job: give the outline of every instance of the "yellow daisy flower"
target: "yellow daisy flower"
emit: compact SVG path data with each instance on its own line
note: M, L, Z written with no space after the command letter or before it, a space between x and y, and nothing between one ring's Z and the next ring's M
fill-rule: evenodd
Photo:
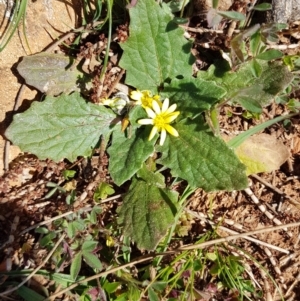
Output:
M147 90L142 90L144 91L135 90L137 91L133 91L130 93L130 97L134 100L136 100L136 104L139 105L141 105L144 109L148 108L152 108L152 106L153 100L157 101L157 103L161 106L160 96L158 95L154 95L153 97L151 91Z
M176 129L169 124L176 119L180 113L179 111L175 111L177 106L178 105L174 104L169 107L169 100L170 99L166 98L163 103L161 107L159 105L157 101L153 99L152 106L153 110L148 107L145 109L149 118L150 119L141 119L137 122L142 125L153 125L149 138L149 140L153 139L156 133L160 133L160 145L163 145L164 141L165 141L167 132L173 136L178 137L179 135Z

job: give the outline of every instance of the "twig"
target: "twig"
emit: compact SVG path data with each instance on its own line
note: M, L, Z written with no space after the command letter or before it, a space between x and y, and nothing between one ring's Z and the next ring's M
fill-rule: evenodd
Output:
M266 181L262 178L257 175L254 174L250 176L252 177L259 181L263 184L271 189L280 195L281 195L285 198L289 200L291 204L293 204L295 206L300 206L300 203L294 200L290 197L287 195L282 191L268 182Z
M34 270L20 283L15 287L4 292L0 293L0 296L6 295L15 291L25 284L30 278L34 275L46 264L53 254L57 248L64 238L65 238L66 234L62 234L62 235L50 252L38 267Z
M109 98L116 86L118 84L125 72L125 71L123 68L120 73L118 75L116 79L113 83L107 95L107 98Z
M276 218L273 214L268 211L267 212L266 206L262 205L256 196L254 194L250 188L243 189L246 193L251 199L258 207L262 213L263 213L272 221L277 225L282 225L282 222ZM288 229L283 228L284 232L285 230L289 236L291 237L294 235L290 232L286 230Z
M184 25L180 25L178 26L188 31L196 33L203 33L207 32L220 33L220 34L224 33L224 30L217 30L202 28L197 28L189 27ZM241 32L239 31L241 30L235 30L232 32L237 33Z
M285 298L290 294L293 289L297 284L298 282L299 284L300 278L300 271L292 284L291 284L289 288L286 292L285 294Z
M255 243L283 253L287 254L291 253L288 250L278 247L262 241L246 235L242 238L244 238ZM216 225L215 223L200 215L188 209L185 211L199 219L205 219L205 221L211 225L216 227L231 234L242 234L238 232L230 229L223 226Z
M79 281L62 290L43 300L44 301L50 301L50 298L54 298L75 288L79 285L84 282L88 282L97 278L109 275L109 274L114 273L118 271L137 264L148 261L158 256L163 256L175 254L184 251L189 250L202 249L209 246L217 244L231 241L239 238L243 238L244 236L248 236L264 232L264 233L291 227L296 227L300 225L300 222L293 223L271 227L268 227L240 234L229 236L225 238L217 239L202 243L194 245L189 245L181 247L180 248L164 252L142 256L131 262L118 267L111 268L105 271Z

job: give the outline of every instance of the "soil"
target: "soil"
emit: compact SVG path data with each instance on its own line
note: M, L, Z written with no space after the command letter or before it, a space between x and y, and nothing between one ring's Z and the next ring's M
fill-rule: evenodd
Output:
M29 227L70 210L77 210L93 204L92 196L95 188L101 179L110 180L107 171L107 157L101 155L98 149L90 161L81 159L74 163L64 161L57 163L47 160L42 161L29 154L22 154L16 145L6 150L9 157L9 170L2 169L4 160L0 160L0 197L0 227L2 234L0 240L0 272L8 269L7 264L24 265L22 251L23 243L35 245L36 250L32 253L31 266L36 267L41 261L42 249L38 249L38 245ZM233 233L229 231L246 232L275 225L276 219L285 224L300 220L300 130L299 119L293 119L290 128L284 128L281 123L268 128L267 133L282 141L289 148L290 156L287 162L282 165L280 169L271 173L259 174L261 178L249 177L251 192L243 191L227 193L221 192L208 194L200 189L190 198L187 213L192 216L188 239L205 232L214 223L223 225L217 232L223 238ZM79 0L71 3L51 0L29 2L26 20L28 42L31 52L25 44L22 33L16 34L6 48L0 54L1 81L0 86L1 107L0 112L0 134L4 135L6 127L10 124L17 94L22 82L16 71L16 65L23 56L43 51L55 38L77 26L81 15ZM274 231L255 235L256 239L268 243L267 247L261 243L240 239L231 244L227 244L228 249L232 250L232 254L238 254L247 259L247 272L252 280L257 283L257 289L263 289L266 298L256 300L281 300L276 287L251 258L254 257L258 263L266 269L275 280L285 296L286 300L300 301L300 276L299 271L300 261L299 228L295 227L287 230ZM65 180L62 176L62 171L76 165L76 203L71 207L67 206L64 198L60 195L44 199L50 189L45 185L49 182L65 184ZM228 132L244 131L255 124L240 117L239 111L234 112L229 118L225 107L221 117L222 128ZM265 111L258 123L284 113L284 108L277 106L270 106ZM35 90L26 87L22 95L22 110L39 95ZM297 38L286 35L282 40L286 46ZM259 207L271 212L274 217L270 219ZM0 2L0 14L4 15L6 5ZM5 137L0 139L0 149L4 151ZM113 85L113 80L106 82L108 91ZM225 11L231 4L224 1L223 6ZM253 194L259 201L259 206L253 202ZM108 211L118 203L113 203L107 206ZM299 49L290 51L296 53ZM243 250L242 256L238 250Z

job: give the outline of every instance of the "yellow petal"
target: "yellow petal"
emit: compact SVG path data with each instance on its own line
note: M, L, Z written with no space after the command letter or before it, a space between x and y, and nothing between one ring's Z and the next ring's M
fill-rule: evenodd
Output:
M153 124L153 119L141 119L137 121L139 122L138 123L142 125L146 125Z
M172 105L167 109L165 113L167 114L171 113L175 111L177 107L177 104L174 104Z
M164 119L166 123L170 123L177 118L180 113L179 111L172 113L165 117Z
M155 135L156 134L158 130L156 126L154 126L151 131L149 137L148 141L149 139L149 141L152 140Z
M167 111L169 106L169 100L167 97L164 101L162 106L162 110L161 110L163 113Z
M158 99L154 97L153 96L153 100L155 100L158 104L161 109L162 106L162 102Z
M167 132L176 137L180 136L179 135L178 131L170 125L166 124L164 127Z
M134 100L139 101L141 101L142 96L143 98L143 93L141 91L137 90L138 91L133 91L130 93L130 97Z
M147 115L151 118L155 118L156 116L156 115L153 111L153 110L147 107L145 109L147 113Z
M153 109L156 114L160 114L161 112L161 110L159 104L158 105L157 101L153 100L152 105Z
M160 145L163 145L166 138L166 130L164 129L162 129L160 137Z
M154 95L153 98L155 100L159 103L161 103L160 100L160 96L158 95Z

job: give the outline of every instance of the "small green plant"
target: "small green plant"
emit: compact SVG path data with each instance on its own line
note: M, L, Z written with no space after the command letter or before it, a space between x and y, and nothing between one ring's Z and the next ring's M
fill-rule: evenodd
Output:
M102 138L109 158L109 172L114 186L105 182L98 183L93 195L94 202L98 204L105 198L115 192L115 188L130 180L129 187L122 197L123 201L117 210L118 223L100 231L97 222L102 207L94 206L90 213L80 211L66 218L55 221L52 229L42 227L35 230L41 235L39 244L46 248L52 248L59 233L66 233L70 243L65 242L56 251L53 258L57 266L57 278L60 268L70 265L70 274L62 276L71 282L81 278L80 271L83 265L96 273L103 269L103 262L99 255L100 248L114 247L115 240L111 232L121 230L124 237L123 242L117 241L121 250L116 256L125 263L130 261L130 243L134 242L139 250L165 251L175 230L183 236L186 230L176 228L185 206L185 199L198 187L206 191L239 190L248 187L246 159L242 162L234 150L245 140L258 131L287 117L279 117L239 135L226 143L220 136L218 117L218 111L225 103L244 108L244 118L258 117L265 106L271 104L274 98L284 94L287 98L295 78L289 68L298 64L297 59L285 57L283 62L274 60L283 57L282 52L267 49L267 40L275 39L277 26L256 26L243 30L231 40L231 53L223 56L228 60L217 60L205 71L199 71L196 76L192 76L192 65L195 60L191 53L192 42L183 38L183 29L178 26L178 19L174 19L171 5L159 4L152 0L137 2L129 8L130 20L129 37L125 43L120 43L123 52L119 65L126 70L126 83L132 91L127 94L119 93L108 99L100 99L98 104L87 102L81 89L87 78L75 65L70 68L73 59L62 55L44 53L25 58L18 68L27 83L47 94L43 102L34 102L28 110L15 116L5 135L25 152L30 152L42 159L75 161L78 156L90 157ZM187 296L199 298L206 294L212 294L221 287L213 286L200 293L194 285L195 279L210 265L209 273L221 282L220 286L239 291L237 298L241 300L254 290L250 282L244 279L244 268L241 259L216 248L214 252L201 251L187 252L176 256L171 266L163 266L161 256L141 272L143 282L138 281L126 270L118 271L113 280L102 277L100 283L89 283L82 286L80 292L82 300L93 300L104 292L114 300L140 300L142 295L148 296L151 301L163 298L186 300ZM54 183L47 183L51 190L45 199L59 192L67 195L66 201L69 206L74 203L76 194L74 187L70 189ZM113 1L106 1L109 40L99 81L104 77L108 57L112 26ZM85 1L85 20L97 20L103 13L103 2L97 0L93 11L89 1ZM239 20L245 20L241 14L213 10L219 23L221 17ZM187 187L180 199L171 181L185 181ZM299 105L296 101L285 99L291 111L298 113ZM64 170L63 177L67 182L74 177L76 171ZM106 252L108 264L115 263L110 252ZM105 246L98 243L99 236L107 242ZM153 267L157 269L157 275L150 274ZM202 237L203 241L211 238L212 234ZM269 9L265 4L255 9ZM184 0L177 11L186 5Z
M269 104L275 96L286 88L293 81L293 76L286 66L278 63L266 62L280 56L264 51L263 30L251 31L250 48L253 58L246 56L246 62L239 64L234 73L226 62L217 62L206 71L199 72L197 78L191 76L191 64L195 61L190 53L191 43L183 38L182 31L173 20L172 14L153 1L143 1L130 9L130 38L121 46L124 52L119 65L127 70L126 83L138 90L131 92L131 100L126 96L121 104L119 100L115 110L116 99L104 100L102 105L87 103L78 92L65 94L77 88L73 85L61 87L55 83L55 91L51 90L52 95L65 92L59 96L47 96L43 102L33 104L29 110L15 116L5 135L24 151L32 152L42 159L48 158L58 161L64 158L73 161L79 156L90 156L101 135L106 142L111 141L107 151L109 155L109 173L115 184L119 186L131 179L130 188L124 196L122 205L119 209L119 220L125 235L131 237L141 249L153 250L172 224L178 208L177 204L178 194L166 186L164 174L157 168L158 165L168 168L173 176L186 180L192 188L200 187L207 191L222 190L239 190L247 187L247 178L244 165L240 162L231 148L219 137L214 135L202 114L225 102L240 105L252 113L261 113L262 107ZM67 73L70 84L78 74L78 70L61 70L58 61L63 60L63 65L67 65L67 59L56 56L39 55L30 57L21 66L25 72L27 82L32 84L31 78L41 78L40 74L44 69L48 76L40 86L50 82L48 67L41 64L41 60L56 60L56 65L52 65L53 72L50 76L59 74L63 78ZM120 125L124 113L131 123L129 128ZM151 24L145 24L142 19L152 20ZM37 68L36 58L43 69ZM102 198L97 191L94 198ZM245 38L249 35L242 35L239 39ZM270 53L266 58L260 55ZM152 128L144 124L154 125Z

